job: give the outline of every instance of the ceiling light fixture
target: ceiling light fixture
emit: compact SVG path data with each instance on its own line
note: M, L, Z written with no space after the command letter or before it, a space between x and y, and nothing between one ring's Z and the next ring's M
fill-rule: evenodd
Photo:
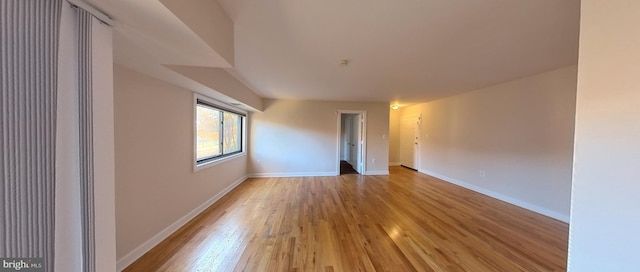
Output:
M340 66L346 67L349 63L350 62L346 59L343 59L342 61L341 59Z
M393 105L392 108L394 110L398 110L399 108L399 106L397 105Z

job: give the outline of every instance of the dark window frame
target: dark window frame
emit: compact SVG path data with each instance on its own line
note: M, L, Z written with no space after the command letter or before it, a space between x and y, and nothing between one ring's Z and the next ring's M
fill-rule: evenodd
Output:
M246 114L217 105L197 97L195 105L196 113L197 115L197 107L201 106L207 108L218 111L220 115L219 118L220 122L219 126L220 148L220 155L204 157L199 159L197 153L197 148L198 136L197 134L198 124L196 123L194 139L196 143L195 146L195 158L197 167L229 157L246 152L245 151L245 142L246 140L244 136L245 132L245 126ZM239 117L239 131L238 135L239 145L239 150L227 153L224 153L224 113L232 114Z

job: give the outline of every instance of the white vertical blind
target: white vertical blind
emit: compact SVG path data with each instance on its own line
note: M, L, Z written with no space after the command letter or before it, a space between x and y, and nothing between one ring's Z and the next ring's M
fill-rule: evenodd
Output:
M78 54L77 43L77 11L68 3L63 3L60 35L58 69L58 96L56 149L56 197L55 256L54 271L82 272L82 259L78 256L82 256L82 224L80 192L79 163L79 126L77 76Z
M55 271L115 271L115 232L113 158L113 92L111 28L81 8L63 2L60 36L58 111L57 115L57 139L56 226L56 242Z
M58 36L62 0L43 1L39 0L1 0L0 5L0 78L1 85L0 106L0 170L2 177L0 188L0 197L2 205L0 209L0 256L16 258L44 258L45 271L53 271L54 237L55 173L55 151L57 76Z
M78 8L77 13L78 41L78 84L79 112L80 176L83 245L83 271L88 272L95 271L95 232L94 177L93 122L93 84L92 80L93 74L92 67L92 26L93 18L91 14L82 9Z

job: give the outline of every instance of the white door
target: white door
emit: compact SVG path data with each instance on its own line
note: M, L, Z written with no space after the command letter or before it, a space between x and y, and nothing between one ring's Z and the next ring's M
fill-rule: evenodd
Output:
M352 130L351 128L352 135L351 139L352 147L351 154L352 158L352 162L350 162L354 168L358 173L363 173L363 160L362 156L363 152L363 120L362 115L358 114L352 116L352 122L351 120Z
M418 159L419 132L420 120L419 116L407 116L401 118L400 139L400 164L409 168L417 169Z
M354 116L350 115L348 118L349 120L348 124L350 128L349 129L349 140L350 148L349 155L350 153L349 162L357 171L357 139L356 135L357 131L357 124Z
M343 153L342 159L350 163L351 159L351 132L352 128L351 121L351 117L345 115L342 119L342 137L341 135L342 141L342 145L341 149Z

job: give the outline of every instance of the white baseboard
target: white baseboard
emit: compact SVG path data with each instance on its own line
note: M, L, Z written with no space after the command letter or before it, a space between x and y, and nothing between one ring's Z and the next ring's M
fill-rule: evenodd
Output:
M465 182L442 175L434 172L423 169L417 170L421 173L426 174L450 183L463 187L488 196L511 204L555 219L569 224L569 215L567 215L523 201L504 195L488 189L484 188Z
M336 172L293 172L289 173L259 173L249 174L249 178L263 178L284 177L311 177L318 176L316 177L325 176L337 176ZM389 175L389 171L367 171L364 175Z
M399 166L402 164L399 162L389 162L389 166Z
M247 179L247 175L235 181L220 192L193 210L167 227L163 230L139 246L117 261L117 271L121 271L130 265L143 255L176 231L185 224L201 213L203 211L221 198Z
M366 170L365 175L389 175L389 171L367 171Z
M336 172L290 172L288 173L259 173L249 174L249 177L254 178L261 178L282 177L300 177L321 176L336 176Z

